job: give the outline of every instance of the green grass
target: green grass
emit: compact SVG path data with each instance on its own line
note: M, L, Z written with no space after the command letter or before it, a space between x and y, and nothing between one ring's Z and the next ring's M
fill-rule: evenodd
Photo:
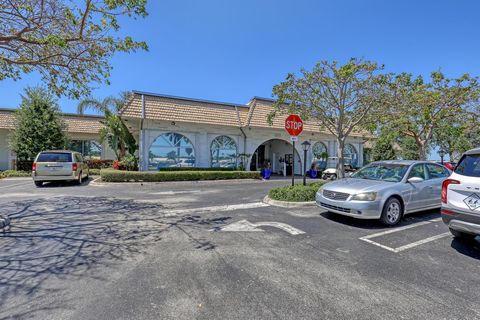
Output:
M0 172L0 179L4 178L17 177L29 177L31 176L31 172L25 171L9 170L4 171Z
M176 181L187 181L210 180L242 179L260 179L260 172L240 171L170 171L150 172L128 171L105 169L101 169L100 174L103 182L153 182Z
M318 190L325 182L314 182L306 185L308 186L303 186L302 184L298 184L294 186L285 186L274 188L269 191L269 197L274 200L293 202L300 202L315 201L315 195Z

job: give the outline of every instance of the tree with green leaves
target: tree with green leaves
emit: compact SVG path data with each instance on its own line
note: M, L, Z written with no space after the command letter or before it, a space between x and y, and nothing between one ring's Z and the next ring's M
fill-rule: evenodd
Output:
M403 135L398 135L395 140L399 148L397 152L398 157L405 160L421 160L419 151L417 143L415 139L409 136ZM431 149L429 144L424 151L427 155Z
M68 140L66 132L66 125L62 118L59 107L54 97L43 87L26 88L20 106L15 113L16 121L15 128L9 136L9 143L10 149L14 152L19 160L33 160L38 153L45 150L65 149L68 144Z
M337 139L338 175L341 179L344 175L344 149L346 141L352 132L362 130L362 125L366 124L368 117L380 107L383 99L384 87L387 82L387 77L379 72L384 68L375 63L358 59L352 59L340 66L336 61L321 61L310 71L302 69L300 76L289 74L284 82L273 87L273 94L276 99L273 111L268 115L268 120L271 124L274 117L288 113L297 113L305 120L309 120L316 123L333 135Z
M477 79L466 74L456 79L448 79L440 72L431 72L431 82L425 82L422 77L414 77L410 74L403 73L393 77L389 85L390 92L389 99L386 100L386 104L389 108L385 118L389 125L401 135L413 139L418 154L415 158L425 160L434 138L435 131L459 115L464 114L477 103L479 89ZM410 151L410 140L405 140Z
M80 0L76 1L62 0L0 0L0 81L8 78L16 80L21 78L22 74L37 71L48 88L58 96L65 94L72 98L87 97L91 90L88 83L108 83L111 67L109 60L116 51L129 52L148 49L146 42L137 42L129 36L120 37L117 35L120 29L120 17L125 16L134 18L146 16L146 0Z
M133 135L125 123L118 114L118 112L130 97L130 93L122 93L119 98L113 97L108 97L100 101L92 98L89 98L81 101L77 107L77 113L82 114L87 110L90 109L103 114L105 119L101 121L105 126L100 131L100 142L106 142L114 152L117 160L122 160L127 153L133 156L138 149L138 145Z
M473 148L473 144L467 136L467 122L464 122L464 119L455 118L450 121L441 123L437 129L434 134L433 142L437 147L445 152L449 157L450 161L454 161L458 160L461 154L469 149Z
M394 148L395 138L391 131L387 130L382 130L382 131L374 142L374 145L371 152L372 161L389 160L393 160L397 159L397 155Z

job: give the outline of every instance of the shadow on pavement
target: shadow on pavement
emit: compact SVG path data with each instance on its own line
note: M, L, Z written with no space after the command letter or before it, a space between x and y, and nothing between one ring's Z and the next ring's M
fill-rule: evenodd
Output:
M458 252L462 254L475 259L480 260L480 242L477 240L469 240L471 241L456 239L458 238L453 238L450 246ZM479 237L475 238L479 240Z
M75 181L58 181L46 182L39 188L49 188L68 187L75 187L88 186L93 179L90 176L89 179L83 181L81 185L80 185Z
M374 219L357 219L353 217L345 216L338 214L330 212L324 212L319 215L325 218L330 220L336 222L353 227L365 229L373 229L371 230L390 228L385 225L378 220ZM439 218L440 216L439 210L429 210L427 211L417 212L405 216L399 224L391 228L399 227L408 225L423 221Z
M216 246L209 241L192 235L191 228L209 228L223 223L230 218L205 219L199 216L163 217L161 204L145 203L101 197L59 197L46 200L39 199L8 204L2 208L2 213L8 214L12 221L11 231L0 235L0 319L34 317L37 312L45 313L53 309L68 309L73 308L67 297L62 297L62 288L72 284L76 280L94 278L101 281L106 269L114 271L116 266L147 252L149 247L162 239L167 231L175 229L186 235L189 242L197 249L212 250ZM48 304L41 304L42 297L46 297Z

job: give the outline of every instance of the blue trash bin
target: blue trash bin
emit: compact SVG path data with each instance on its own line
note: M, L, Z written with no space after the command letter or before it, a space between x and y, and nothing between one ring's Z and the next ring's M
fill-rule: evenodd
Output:
M263 169L262 172L262 178L268 180L270 177L272 172L271 169Z

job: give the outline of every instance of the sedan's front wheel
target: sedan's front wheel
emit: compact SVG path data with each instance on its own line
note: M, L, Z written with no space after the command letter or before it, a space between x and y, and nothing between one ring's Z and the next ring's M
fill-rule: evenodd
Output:
M401 204L399 200L395 198L392 198L388 199L384 206L380 220L385 224L391 226L395 225L399 223L402 217L403 213L403 209Z

